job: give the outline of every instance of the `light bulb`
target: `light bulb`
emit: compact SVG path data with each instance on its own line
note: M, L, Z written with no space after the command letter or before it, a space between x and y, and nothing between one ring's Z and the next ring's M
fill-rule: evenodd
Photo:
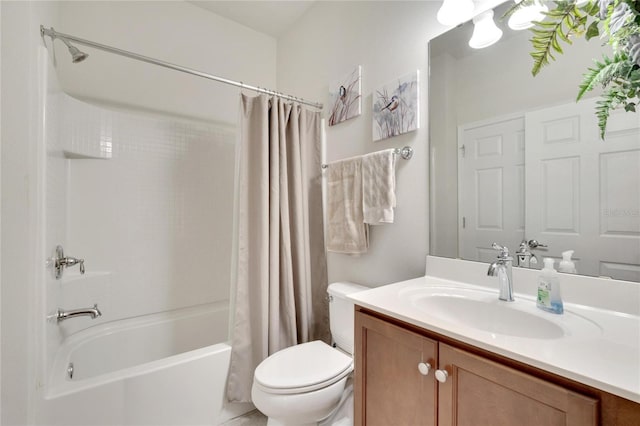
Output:
M536 1L531 5L520 8L512 14L508 21L508 26L512 29L517 31L520 30L524 30L534 26L534 21L542 21L545 17L544 12L548 12L548 7L540 2ZM523 0L513 0L517 3L519 3Z
M497 42L501 37L503 33L495 24L493 20L494 13L493 10L489 10L480 14L473 18L474 28L472 36L469 42L469 46L475 49L479 49L487 47Z
M442 5L437 14L437 19L441 24L449 26L454 26L467 21L473 16L474 6L473 0L444 0Z

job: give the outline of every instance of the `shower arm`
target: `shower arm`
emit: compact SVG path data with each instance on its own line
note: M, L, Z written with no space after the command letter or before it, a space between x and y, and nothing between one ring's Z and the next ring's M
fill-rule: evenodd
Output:
M323 109L323 104L309 101L293 96L284 94L264 88L249 85L236 81L213 75L171 63L117 48L94 42L70 35L61 33L56 31L52 28L46 28L41 24L40 29L41 37L48 36L52 39L59 38L68 45L69 41L108 52L113 53L133 59L189 74L216 81L226 84L257 92L275 96L288 100L294 101L320 109Z
M73 47L70 43L66 38L62 37L51 36L52 40L55 40L56 38L62 41L68 48L72 48Z

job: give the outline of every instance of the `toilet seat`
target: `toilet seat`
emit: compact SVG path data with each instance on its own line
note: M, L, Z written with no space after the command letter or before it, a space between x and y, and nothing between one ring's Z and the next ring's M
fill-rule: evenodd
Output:
M264 392L275 394L291 394L309 392L326 387L342 379L353 371L353 362L352 358L321 341L313 341L284 349L268 357L256 369L254 375L254 384Z

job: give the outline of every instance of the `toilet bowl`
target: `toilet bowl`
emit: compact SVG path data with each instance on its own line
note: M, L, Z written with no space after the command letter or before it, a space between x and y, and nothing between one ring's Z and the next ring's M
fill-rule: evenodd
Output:
M282 350L268 358L256 369L252 391L253 404L269 418L269 425L299 425L314 424L330 415L340 400L348 377L353 370L352 358L321 341L313 341Z
M255 407L268 417L268 426L292 426L315 425L327 418L336 410L342 400L346 384L353 370L353 359L354 309L353 304L346 296L357 291L365 290L365 287L350 283L333 283L328 288L330 304L330 321L332 337L337 347L332 347L321 341L314 341L293 346L274 353L262 362L255 370L252 391L252 399Z

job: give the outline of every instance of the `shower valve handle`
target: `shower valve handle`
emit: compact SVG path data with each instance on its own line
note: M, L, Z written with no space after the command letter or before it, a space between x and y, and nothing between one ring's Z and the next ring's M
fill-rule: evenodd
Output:
M85 273L84 259L80 259L72 257L65 257L64 252L62 246L58 245L56 248L56 255L54 267L55 271L55 278L58 279L62 278L64 268L70 267L79 264L79 270L81 274Z

